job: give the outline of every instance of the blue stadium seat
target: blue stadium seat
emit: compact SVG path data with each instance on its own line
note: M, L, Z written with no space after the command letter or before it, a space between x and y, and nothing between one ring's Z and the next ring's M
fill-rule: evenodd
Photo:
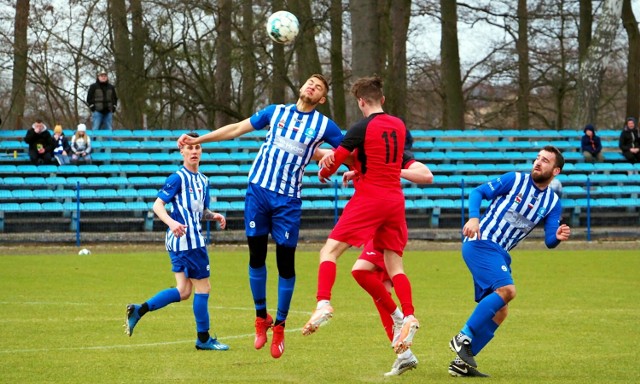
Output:
M126 206L127 210L134 211L149 211L147 203L140 201L132 201L130 202L126 202Z
M33 192L33 196L35 199L44 200L53 200L54 198L54 191L49 189L35 189Z
M13 174L17 173L17 169L16 165L10 164L0 164L0 174Z
M105 203L103 202L97 201L95 202L88 202L84 203L83 210L90 211L99 211L97 212L104 211L106 208Z
M12 195L13 199L32 199L33 197L33 191L29 189L16 189L12 191Z
M149 177L149 181L150 185L156 186L158 188L162 187L166 181L168 175L166 176L153 176Z
M158 173L165 174L166 174L166 177L175 172L180 168L180 166L176 164L162 164L158 165Z
M121 164L120 167L120 171L129 174L133 173L134 174L139 172L139 165L137 164Z
M127 152L113 152L109 154L109 156L110 160L114 162L127 162L131 160L130 158L130 154Z
M173 155L168 153L160 152L149 153L149 160L155 162L173 162L174 160Z
M232 198L243 198L245 194L244 191L241 190L237 188L223 188L218 191L220 191L218 195L219 197Z
M68 200L75 199L76 197L76 193L74 190L68 189L55 189L57 190L53 190L54 196L55 199L60 200Z
M129 183L128 178L123 176L112 176L107 178L107 185L109 186L113 186L117 187L122 188Z
M5 200L9 200L13 199L11 190L0 190L0 201Z
M35 174L39 173L36 165L28 164L20 164L22 165L18 165L16 169L16 173L25 174Z
M234 176L229 176L229 180L228 182L229 184L240 185L248 185L248 177L245 175L232 175Z
M58 169L58 173L61 174L75 174L73 175L80 173L80 169L78 165L70 164L68 165L60 166ZM87 164L84 164L80 166L84 166Z
M210 163L206 163L208 164L201 164L199 168L200 172L201 172L206 175L210 175L218 172L219 167L218 164Z
M157 189L145 188L141 188L143 189L138 189L137 192L138 196L144 199L154 199L154 201L158 194L158 190Z
M589 173L595 171L595 167L593 163L576 163L575 162L573 171L580 172L584 172ZM566 171L571 171L573 170L567 168ZM568 163L564 165L568 165L571 163ZM565 169L562 170L565 171Z
M230 205L229 210L234 211L244 211L245 207L245 203L244 200L242 201L236 201L230 202Z
M63 210L63 205L59 202L54 202L48 201L50 202L45 202L41 203L41 207L42 211L49 212L62 212Z
M101 176L94 176L92 177L87 177L86 184L90 186L101 186L108 185L109 183L107 177Z
M105 205L105 209L111 211L126 211L127 209L125 202L117 201L115 202L106 202Z
M124 198L134 198L138 197L138 193L136 189L128 188L124 188L126 189L118 189L117 192L119 197Z
M90 199L94 199L97 197L96 190L92 189L85 188L81 188L80 191L80 196L81 200Z
M20 211L20 204L18 203L12 202L10 203L0 203L0 212L16 212Z
M84 164L82 165L77 167L78 173L82 174L95 173L100 173L100 169L99 169L98 165L92 164ZM67 165L63 166L59 167L61 168L65 168L69 166Z
M143 173L158 173L160 170L158 165L156 164L141 164L140 166L139 164L138 172Z
M57 172L58 170L58 166L56 165L38 165L37 168L40 173L50 173L52 174Z
M22 186L26 185L24 177L16 176L11 176L9 177L4 177L3 180L3 185L8 186Z
M149 177L143 176L129 176L128 179L128 183L135 186L140 186L149 185L150 183L149 181Z
M329 200L314 200L313 203L313 208L322 210L329 209L334 209L335 206L333 201Z
M225 212L230 210L231 206L229 202L225 201L214 201L216 202L211 202L211 209L218 212Z
M20 203L20 211L23 212L38 212L42 211L42 208L40 203L36 202L23 202L25 203Z
M65 178L65 182L64 184L69 187L75 188L79 182L81 187L87 183L87 181L86 177L82 176L70 176Z
M95 191L96 197L100 198L109 199L119 198L118 192L115 190L117 189L107 188L102 188L104 189L99 189Z
M65 211L75 211L79 208L82 211L84 208L84 203L80 202L79 204L75 201L68 201L62 203L63 209Z

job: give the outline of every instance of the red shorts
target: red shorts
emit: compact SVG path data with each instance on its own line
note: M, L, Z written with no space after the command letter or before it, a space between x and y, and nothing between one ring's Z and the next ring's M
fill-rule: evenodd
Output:
M408 234L405 216L405 204L403 194L400 198L386 199L374 198L369 195L361 194L357 191L347 204L338 222L330 234L329 238L357 247L361 247L372 238L374 248L380 250L388 249L393 251L401 256L408 240Z

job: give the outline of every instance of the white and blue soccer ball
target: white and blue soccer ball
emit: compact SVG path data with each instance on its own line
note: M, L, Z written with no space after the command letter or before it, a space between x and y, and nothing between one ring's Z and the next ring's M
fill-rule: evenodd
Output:
M270 16L266 24L266 30L269 36L274 42L282 44L289 44L295 40L299 32L299 21L295 15L287 11L277 11Z
M90 255L91 253L92 252L88 249L85 248L81 249L78 253L78 255Z

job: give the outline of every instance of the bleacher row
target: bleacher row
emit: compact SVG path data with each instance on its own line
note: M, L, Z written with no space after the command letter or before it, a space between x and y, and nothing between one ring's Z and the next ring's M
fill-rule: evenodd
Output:
M463 200L473 187L505 172L514 170L529 171L540 147L551 144L562 148L567 162L559 178L563 185L563 205L570 213L575 226L584 218L584 207L601 208L608 213L617 215L638 224L638 198L640 194L640 165L624 162L619 152L610 149L605 152L606 163L582 163L582 156L577 147L580 132L545 130L519 131L463 131L413 130L415 158L427 164L435 176L433 185L424 186L404 182L408 216L422 217L429 226L449 225L440 219L447 215L459 218ZM174 142L182 130L115 130L112 134L92 133L94 151L92 164L70 165L32 165L26 160L25 147L16 131L0 131L1 143L15 142L4 147L0 165L0 215L17 218L29 213L47 212L52 218L59 214L67 218L76 210L97 214L107 212L114 217L132 215L139 217L151 209L157 193L167 176L176 170L182 160ZM248 170L265 133L258 131L235 140L205 144L201 169L210 179L213 210L242 217ZM303 209L316 215L333 215L335 208L343 208L353 192L351 188L322 184L317 179L317 164L313 163L307 167L303 192ZM603 138L617 138L619 131L599 131ZM459 225L459 220L451 220L451 225ZM20 149L13 149L18 142Z

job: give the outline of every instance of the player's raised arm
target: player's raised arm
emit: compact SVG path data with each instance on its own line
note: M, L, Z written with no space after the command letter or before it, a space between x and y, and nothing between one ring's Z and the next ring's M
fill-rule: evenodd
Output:
M210 142L229 140L240 136L254 130L254 127L251 125L249 117L239 122L226 125L204 135L197 137L191 137L185 134L181 135L177 142L178 147L185 145L192 145Z

